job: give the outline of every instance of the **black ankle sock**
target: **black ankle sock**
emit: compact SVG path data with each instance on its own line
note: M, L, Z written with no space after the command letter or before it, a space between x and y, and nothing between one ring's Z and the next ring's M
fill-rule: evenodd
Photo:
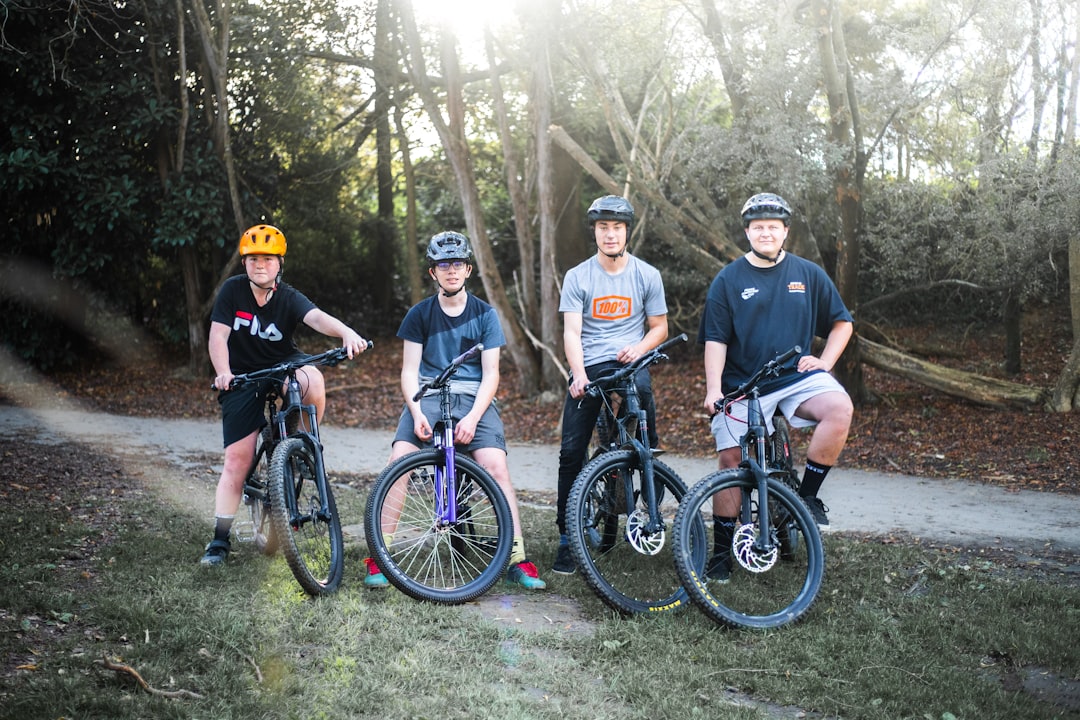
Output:
M234 516L225 517L217 516L215 518L215 524L214 539L216 540L229 541L229 535L234 518Z
M800 488L800 495L804 497L815 497L831 467L807 460L805 470Z

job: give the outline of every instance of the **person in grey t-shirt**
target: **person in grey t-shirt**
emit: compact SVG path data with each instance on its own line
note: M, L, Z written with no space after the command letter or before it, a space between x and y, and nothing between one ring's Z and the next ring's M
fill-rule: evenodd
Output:
M590 232L597 247L596 254L567 272L564 279L559 308L564 322L564 350L572 376L564 404L558 478L557 519L560 542L553 572L572 575L577 569L569 550L565 521L567 499L574 480L584 464L590 439L601 407L601 400L583 395L585 385L606 371L632 362L662 343L668 336L667 309L663 283L659 271L626 251L634 220L634 209L627 199L610 195L595 199L587 213ZM636 376L642 405L647 411L650 445L658 446L655 424L655 407L649 374L647 369Z

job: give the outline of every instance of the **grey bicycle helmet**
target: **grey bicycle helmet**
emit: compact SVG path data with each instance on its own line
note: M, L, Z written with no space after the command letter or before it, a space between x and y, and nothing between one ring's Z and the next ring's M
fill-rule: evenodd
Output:
M460 233L449 231L436 234L431 238L426 255L429 265L434 265L439 262L458 260L472 262L472 251L468 238Z
M762 219L781 219L786 227L790 224L792 210L789 204L779 195L772 193L760 193L752 196L745 203L741 211L744 227L748 227L751 221Z
M627 226L627 236L631 233L635 217L634 209L630 202L624 197L615 195L608 195L595 199L587 211L587 216L590 228L594 227L596 222L600 220L611 220L624 222Z

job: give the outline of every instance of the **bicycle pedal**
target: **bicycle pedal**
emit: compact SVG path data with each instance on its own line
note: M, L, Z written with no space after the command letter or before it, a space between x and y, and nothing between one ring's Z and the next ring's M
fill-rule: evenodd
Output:
M235 539L240 542L250 542L254 541L256 535L254 523L251 521L234 521L231 531Z

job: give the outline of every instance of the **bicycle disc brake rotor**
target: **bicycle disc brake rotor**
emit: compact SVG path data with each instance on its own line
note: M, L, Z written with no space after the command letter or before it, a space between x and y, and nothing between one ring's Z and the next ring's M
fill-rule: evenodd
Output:
M737 528L733 538L733 553L740 566L753 573L759 573L767 571L775 565L779 557L779 546L774 542L769 551L763 552L755 546L757 538L755 524L747 523Z
M649 518L647 512L641 509L637 509L627 517L626 534L627 540L638 553L648 555L655 555L659 553L665 544L666 534L664 530L648 535L644 530Z

